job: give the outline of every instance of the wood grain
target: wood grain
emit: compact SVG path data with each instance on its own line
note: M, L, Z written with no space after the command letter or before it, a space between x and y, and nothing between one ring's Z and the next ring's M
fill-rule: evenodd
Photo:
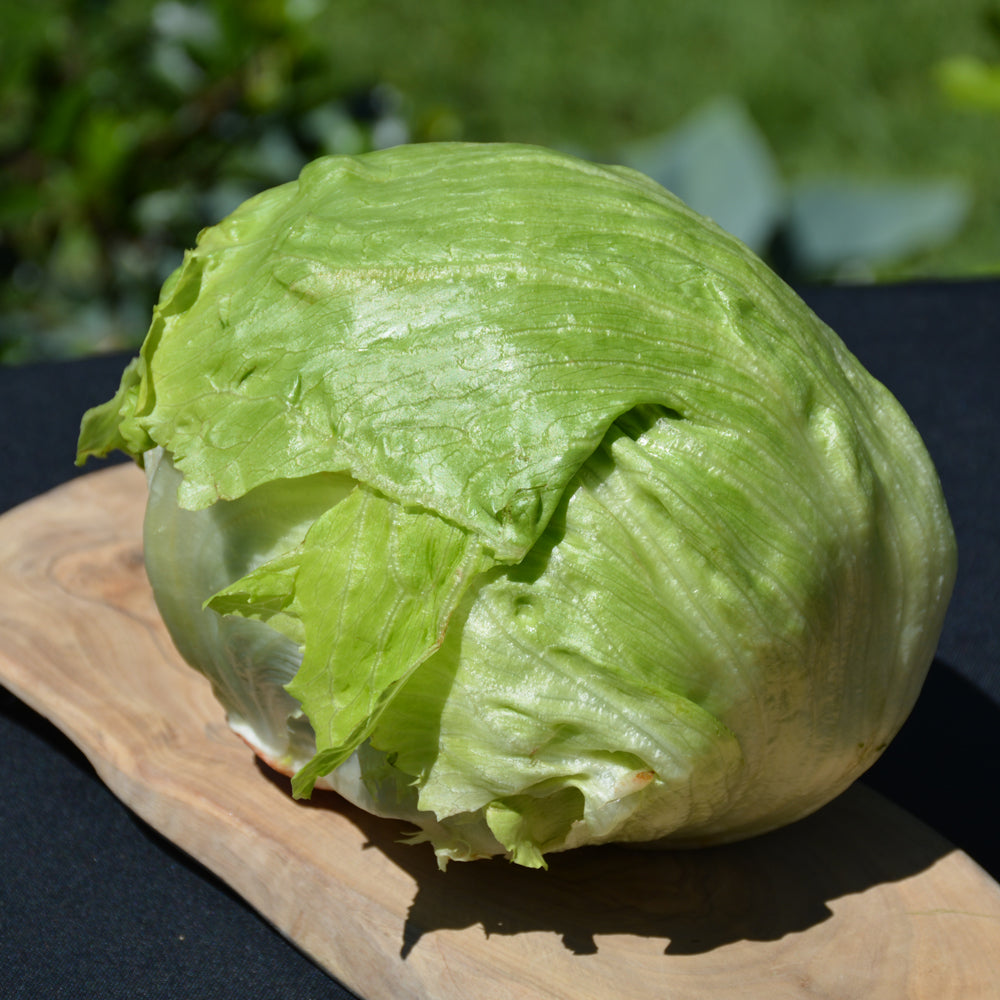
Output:
M328 793L306 804L291 800L286 781L268 772L229 730L203 679L179 660L158 617L143 571L140 528L145 491L142 474L131 466L119 466L79 478L0 517L0 682L57 725L82 749L107 785L142 818L214 872L327 971L368 1000L502 998L592 1000L614 997L701 1000L711 997L966 1000L1000 997L1000 887L968 858L904 812L860 785L796 826L738 845L695 852L664 852L604 847L552 856L549 872L522 870L499 860L452 865L441 874L428 848L400 845L400 824L369 817Z

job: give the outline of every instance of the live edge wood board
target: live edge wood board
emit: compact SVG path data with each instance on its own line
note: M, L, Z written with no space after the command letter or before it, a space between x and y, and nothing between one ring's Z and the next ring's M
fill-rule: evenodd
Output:
M428 847L401 845L401 825L367 816L329 793L302 804L230 732L206 682L178 658L158 615L142 569L141 526L145 489L142 473L130 465L87 474L0 517L0 682L61 729L85 753L104 782L138 815L224 880L282 934L365 1000L611 1000L820 997L841 1000L988 1000L1000 996L1000 887L972 861L910 815L859 785L817 814L787 829L742 844L695 852L646 851L604 847L552 855L548 872L519 869L500 859L453 865L440 873Z

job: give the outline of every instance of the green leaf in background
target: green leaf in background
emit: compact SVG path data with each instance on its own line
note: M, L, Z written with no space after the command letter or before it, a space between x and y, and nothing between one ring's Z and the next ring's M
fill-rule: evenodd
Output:
M317 0L247 3L230 0L109 0L105 5L49 0L41 4L7 4L0 34L0 215L0 364L137 347L164 274L202 230L259 189L292 178L305 159L424 141L524 141L596 153L601 162L618 159L620 151L757 250L765 252L785 216L777 174L854 176L963 177L976 204L959 236L927 253L878 266L878 279L1000 273L1000 198L993 163L1000 161L1000 132L980 117L998 108L997 18L977 0L957 0L945 10L933 0L914 0L905 33L889 7L850 0L815 11L789 0L723 5L630 4L611 18L603 0L579 0L569 20L559 5L516 3L504 14L452 0L436 0L427 16L404 18L392 0L333 5ZM86 281L51 250L71 225L97 233ZM154 227L140 225L142 199L177 188L176 212Z
M803 181L792 186L789 197L788 237L790 250L798 268L805 274L856 273L865 278L876 265L912 255L946 242L958 233L970 209L970 195L964 185L954 180L871 184L845 179Z
M1000 65L987 63L973 56L956 56L943 61L937 66L935 75L939 88L957 107L985 111L1000 112Z
M207 54L222 43L222 35L218 21L215 15L206 5L182 3L175 0L165 0L152 7L152 25L158 36L163 40L189 47L192 51Z
M316 107L303 116L302 127L304 133L323 154L335 154L354 155L365 150L365 139L363 131L359 125L339 102L330 101Z
M731 97L723 97L698 110L675 129L662 136L633 144L620 151L621 161L650 176L699 212L711 218L758 253L765 248L783 214L783 191L779 171L766 139L742 103Z

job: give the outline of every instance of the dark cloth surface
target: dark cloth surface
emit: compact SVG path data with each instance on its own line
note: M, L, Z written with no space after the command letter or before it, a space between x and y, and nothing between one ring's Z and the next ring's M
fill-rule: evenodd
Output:
M178 998L343 998L351 995L317 969L222 884L131 814L101 783L84 757L55 728L0 688L0 752L4 763L0 803L0 996L14 998ZM937 656L916 709L896 740L864 780L959 846L1000 879L1000 842L996 796L1000 783L1000 643L997 632L998 563L997 482L1000 475L1000 386L997 381L1000 334L1000 281L804 290L804 297L905 405L938 466L960 545L960 574ZM0 370L0 510L5 510L98 465L75 470L73 460L80 413L114 393L126 357L113 357ZM333 914L330 922L349 921L351 914Z

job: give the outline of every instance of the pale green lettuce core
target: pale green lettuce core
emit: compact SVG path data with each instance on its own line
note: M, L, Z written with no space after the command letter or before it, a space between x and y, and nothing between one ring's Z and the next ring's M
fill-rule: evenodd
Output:
M407 818L446 860L499 853L536 867L548 852L600 841L714 842L751 835L806 815L840 792L872 763L909 713L934 652L954 577L954 539L932 463L903 410L788 287L741 245L640 174L526 146L430 144L312 162L297 181L262 193L202 235L165 287L144 345L114 399L84 416L79 459L120 448L147 463L152 491L146 522L147 568L165 620L184 656L210 677L234 727L306 795L319 780L375 812Z

